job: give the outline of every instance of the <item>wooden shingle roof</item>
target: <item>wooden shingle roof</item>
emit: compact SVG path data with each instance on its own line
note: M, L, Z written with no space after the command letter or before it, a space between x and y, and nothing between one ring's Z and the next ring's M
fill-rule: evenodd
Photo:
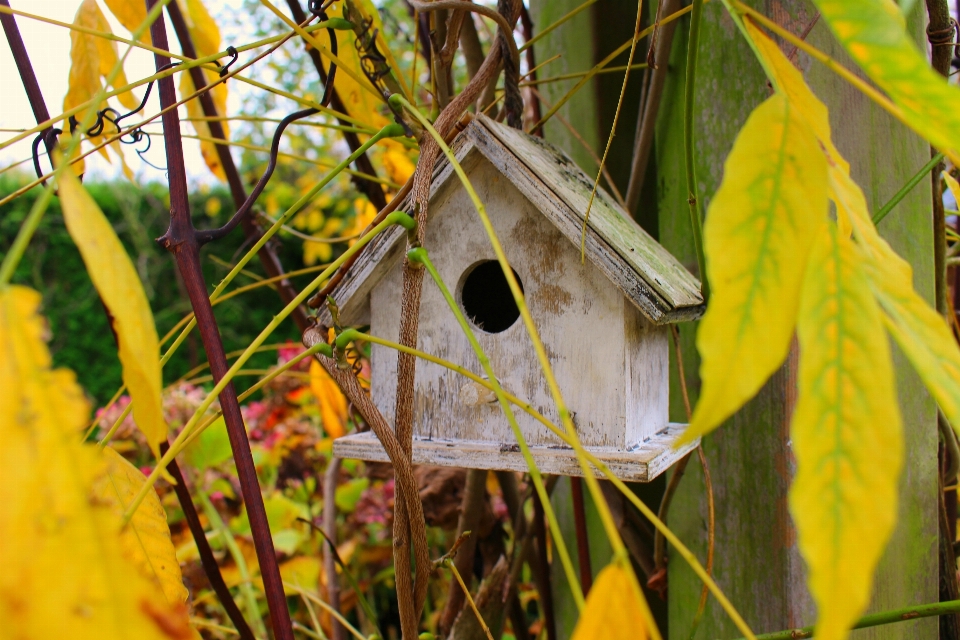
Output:
M652 322L659 325L694 319L702 315L705 306L700 291L700 282L670 253L648 234L603 189L599 188L588 218L584 255ZM560 150L541 139L510 128L481 115L477 117L456 137L452 148L460 162L475 150L489 161L579 249L584 218L593 184L592 180ZM365 304L367 295L393 263L393 256L404 249L406 231L396 227L374 240L341 283L335 296L348 324ZM431 198L450 180L459 180L447 161L441 160L435 169ZM399 210L413 211L404 202Z

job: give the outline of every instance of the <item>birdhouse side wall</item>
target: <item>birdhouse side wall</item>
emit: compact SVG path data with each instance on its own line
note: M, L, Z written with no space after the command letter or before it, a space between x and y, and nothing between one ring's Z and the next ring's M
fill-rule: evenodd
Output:
M495 168L474 150L462 162L483 203L512 266L522 282L526 301L584 445L626 447L628 423L627 381L624 375L624 363L628 358L627 300L591 262L581 263L579 248L564 236ZM516 446L516 439L493 395L458 373L418 359L415 394L415 434L426 438L495 441L506 447ZM456 178L446 183L433 197L425 246L445 282L460 304L460 291L471 268L496 256L470 199ZM472 327L505 389L530 404L558 426L559 417L522 319L518 319L510 328L495 334ZM479 362L436 285L427 277L423 287L417 348L483 375ZM371 329L374 334L395 340L399 333L402 270L399 258L371 293ZM397 352L376 345L372 348L372 397L389 422L395 419ZM537 421L515 407L515 415L527 442L532 445L560 445L560 441ZM642 339L636 348L649 347Z
M668 427L669 413L669 353L670 339L668 326L657 326L648 321L634 305L628 303L625 307L625 331L627 347L625 351L626 409L627 414L626 445L631 448L650 439Z

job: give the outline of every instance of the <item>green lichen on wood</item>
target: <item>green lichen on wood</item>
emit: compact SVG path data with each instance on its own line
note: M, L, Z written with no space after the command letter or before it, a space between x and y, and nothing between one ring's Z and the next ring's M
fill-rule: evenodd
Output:
M793 388L789 364L776 373L758 395L704 443L715 484L717 511L716 574L723 589L756 632L765 632L814 623L816 613L806 591L804 566L795 547L795 536L785 502L794 463L789 453L789 425ZM904 357L895 353L899 395L904 418L907 454L900 496L900 521L877 573L872 612L937 600L936 431L934 405ZM765 77L721 5L710 3L705 8L698 75L696 126L699 186L705 210L722 177L722 164L735 137L750 111L770 94ZM925 144L877 109L829 71L800 54L798 61L814 91L829 105L836 145L852 164L854 177L862 185L873 209L883 204L930 156ZM661 242L689 268L696 269L687 213L682 150L683 63L688 25L685 20L677 30L670 73L658 124L658 157ZM918 188L881 224L882 233L913 266L915 286L932 300L932 234L929 219L929 189ZM702 559L706 556L706 512L703 479L697 463L691 463L675 500L669 523ZM702 586L681 559L672 560L669 575L670 637L687 638ZM801 0L757 1L749 3L796 33L801 33L815 15L811 4ZM930 619L857 632L856 638L903 638L936 637L936 620ZM697 638L734 637L739 635L714 602L709 604ZM681 326L685 369L694 403L697 396L695 326ZM807 41L849 65L824 24L817 24ZM671 363L671 419L683 419L676 362ZM916 13L911 24L919 40L922 30Z

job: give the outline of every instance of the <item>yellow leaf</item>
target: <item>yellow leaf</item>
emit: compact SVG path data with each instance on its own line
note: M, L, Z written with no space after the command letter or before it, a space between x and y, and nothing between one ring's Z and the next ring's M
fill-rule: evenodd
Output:
M691 440L712 430L752 397L787 355L796 320L799 292L810 247L827 216L826 160L810 127L780 93L761 104L751 115L739 135L725 164L725 177L711 204L706 217L704 244L712 295L696 339L702 358L703 391L684 439Z
M104 0L107 6L123 27L132 33L147 19L146 3L127 0ZM146 29L139 40L147 44L151 44L150 33L149 29Z
M200 57L208 56L220 51L221 38L219 29L201 0L182 0L181 5L186 4L185 16L193 43Z
M323 367L313 358L310 365L310 387L318 400L323 428L329 437L335 439L341 437L346 434L347 405L346 400L339 388Z
M601 571L589 593L585 606L574 630L572 640L646 640L648 634L641 610L645 605L641 602L626 570L617 564L610 564Z
M4 401L0 403L0 540L0 619L4 630L15 630L17 639L77 638L157 640L192 637L184 604L168 605L161 591L138 571L136 563L124 555L120 538L122 521L113 508L91 497L92 484L104 471L104 457L94 448L80 443L90 409L72 371L51 369L51 358L44 342L45 322L38 313L41 294L21 286L0 288L0 386L4 391Z
M201 0L179 0L198 56L203 57L220 52L221 37L219 29ZM226 176L214 143L201 139L200 144L202 157L210 170L221 181L226 181ZM209 123L199 119L205 116L198 97L186 103L188 115L192 119L191 124L199 137L212 138ZM221 83L209 91L219 117L226 117L228 92L226 83ZM180 88L182 97L187 97L196 91L191 74L187 72L181 74ZM207 84L218 80L216 74L202 69L203 76ZM224 119L221 123L225 137L229 140L229 125Z
M744 19L744 23L747 31L756 46L777 89L785 94L792 107L796 109L807 122L818 139L824 146L829 157L846 171L850 171L848 165L833 144L827 108L810 89L797 69L783 53L778 45L748 19Z
M914 289L911 265L901 258L878 233L871 220L862 191L847 175L831 170L830 180L838 205L838 217L845 217L853 228L859 252L863 255L865 268L871 288L884 311L884 321L888 329L920 376L955 429L960 428L960 351L947 323Z
M100 77L100 51L95 37L71 29L71 64L68 83L68 91L64 99L64 112L90 100L101 88ZM98 22L97 14L101 11L94 0L84 0L75 14L74 24L91 28ZM82 121L84 117L82 113L77 115L78 120ZM98 110L102 107L94 105L91 109ZM69 126L62 127L67 132Z
M790 430L798 471L790 491L790 509L797 528L799 547L809 569L809 586L818 610L816 637L831 640L847 638L850 628L869 603L873 573L897 520L897 484L903 456L903 438L889 346L880 311L861 265L862 259L850 239L842 235L834 224L825 225L812 250L802 292L797 330L800 347L799 398Z
M198 96L186 103L188 115L192 118L190 122L199 137L208 138L213 138L208 121L201 120L206 117ZM221 181L226 181L226 176L215 144L208 140L201 140L200 145L202 157L210 170ZM224 82L209 90L219 117L225 116L228 91ZM180 87L182 96L186 97L193 94L195 90L190 73L182 73ZM208 84L216 80L216 75L203 69L204 77ZM229 126L226 120L221 120L225 138L229 139Z
M71 109L93 98L102 87L101 78L109 75L118 60L117 46L115 42L75 30L71 30L71 69L69 77L68 92L64 102L64 111ZM83 0L75 16L74 24L99 31L111 33L110 26L95 0ZM139 103L130 91L119 95L118 98L127 108L134 109ZM111 85L115 88L125 86L128 82L122 68ZM83 114L78 114L77 119L83 121ZM97 110L101 109L106 105L100 105Z
M411 152L409 152L401 145L391 140L387 140L385 146L385 150L382 156L382 161L388 177L391 181L397 184L402 185L412 176L416 167L415 163L411 158Z
M79 249L90 276L110 314L119 345L119 357L123 367L123 380L134 402L133 415L138 427L144 434L154 454L159 456L159 444L167 438L167 427L161 411L161 370L159 362L159 343L151 310L137 273L112 227L92 198L72 174L66 171L59 185L62 210L67 229Z
M85 160L81 159L77 160L82 152L81 146L78 144L70 157L70 158L76 161L71 165L74 175L78 176L83 175L85 168ZM59 149L65 152L71 144L72 136L67 128L59 137Z
M120 535L121 547L126 557L134 560L142 575L156 584L162 591L168 603L174 604L187 602L188 592L183 584L181 572L167 522L166 513L155 490L151 490L133 517L129 525L123 529ZM106 473L95 480L92 495L97 504L108 505L121 516L145 482L145 476L111 447L104 447L103 454L106 460Z
M375 94L363 88L349 73L337 72L334 85L348 115L358 120L360 124L375 131L379 130L390 122L382 113L386 108L383 102ZM339 47L338 58L363 79L364 76L360 55L355 44L357 35L352 31L336 30ZM346 3L338 2L327 11L331 18L342 17ZM371 29L379 29L379 34L383 31L378 12L374 9L367 14L374 21ZM321 44L329 46L327 35L318 35ZM378 47L382 38L378 37Z
M942 176L950 190L959 206L960 204L960 184L948 171L942 172Z
M904 119L911 127L935 146L949 155L955 164L960 163L960 112L955 108L960 101L960 89L951 85L930 67L925 53L921 52L906 30L906 22L897 5L891 0L813 0L840 43L863 70L894 102L901 111Z

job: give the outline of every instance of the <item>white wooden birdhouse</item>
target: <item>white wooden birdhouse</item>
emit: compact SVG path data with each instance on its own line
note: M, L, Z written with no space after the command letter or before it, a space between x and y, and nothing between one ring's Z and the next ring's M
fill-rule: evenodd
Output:
M519 282L582 441L623 480L650 481L694 447L672 448L684 426L668 421L670 324L698 318L705 309L698 281L603 191L598 191L587 225L584 262L580 254L581 230L593 182L569 158L546 142L479 116L460 133L451 146L483 202ZM469 319L505 390L521 398L559 425L560 421L529 338L475 208L448 162L439 162L434 174L426 245L432 261ZM446 368L419 359L416 373L413 463L488 469L526 470L515 437L492 392ZM369 325L371 334L396 341L399 333L402 265L406 235L398 226L373 242L343 280L336 295L343 325ZM425 278L420 315L418 349L483 374L479 362L435 284ZM528 415L516 410L517 419L542 473L580 475L581 469L572 450ZM374 344L371 357L371 397L389 422L393 423L397 377L397 352ZM333 450L338 457L386 461L387 455L372 432L336 439Z

